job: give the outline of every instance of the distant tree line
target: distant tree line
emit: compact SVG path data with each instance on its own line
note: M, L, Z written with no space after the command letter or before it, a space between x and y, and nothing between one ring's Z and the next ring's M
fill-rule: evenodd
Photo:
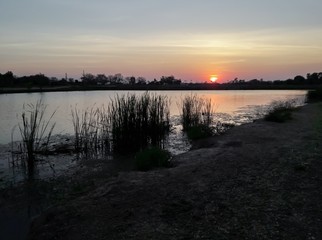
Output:
M55 77L50 78L41 73L34 75L19 77L16 76L10 71L3 74L0 73L0 87L4 88L17 87L23 87L27 88L36 87L42 88L43 87L68 86L106 86L129 85L137 86L139 87L143 85L168 86L178 86L182 85L181 79L176 79L173 75L169 76L162 76L159 80L155 79L148 81L143 77L139 77L131 76L125 77L120 73L112 75L84 73L80 79L68 78L66 73L65 78L59 79ZM262 79L252 79L248 81L236 78L235 79L223 84L218 84L216 85L237 86L251 86L267 86L302 85L318 85L322 84L322 72L315 72L313 73L308 73L306 77L299 75L296 76L292 79L283 80L265 81ZM200 85L200 83L191 83L188 85Z
M316 72L312 73L308 73L306 77L299 75L296 76L292 79L283 80L265 81L262 79L254 79L246 81L247 80L243 80L236 78L228 82L227 84L236 85L315 85L322 84L322 72Z
M67 74L65 78L59 79L55 77L50 78L41 73L34 75L19 77L15 76L10 70L4 74L0 74L0 87L45 87L56 86L79 85L90 86L103 85L122 85L126 84L131 85L148 85L146 84L155 85L180 85L182 80L177 79L173 76L162 76L159 81L155 79L152 81L148 81L143 77L136 77L132 76L126 77L119 73L112 75L99 74L95 75L90 73L84 73L79 80L72 78L67 78Z
M19 86L40 86L38 87L46 86L50 83L50 79L43 74L39 74L27 76L19 77L14 76L12 72L10 71L6 72L8 73L2 74L0 72L0 86L12 87Z

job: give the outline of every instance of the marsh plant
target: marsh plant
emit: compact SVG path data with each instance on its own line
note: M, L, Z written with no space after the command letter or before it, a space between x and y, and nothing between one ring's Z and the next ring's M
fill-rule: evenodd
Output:
M216 125L213 118L214 114L214 106L210 99L203 98L196 95L190 94L192 95L186 95L182 100L179 106L181 109L181 122L183 127L183 131L185 131L190 139L197 139L211 136Z
M49 115L49 119L43 119L46 114L46 110L47 106L43 104L42 100L38 100L35 104L23 104L23 111L21 116L22 120L18 125L22 140L21 150L25 157L24 158L27 164L29 177L33 174L35 162L35 153L46 152L53 130L55 126L55 123L51 124L51 121L56 111Z
M274 101L269 105L267 114L265 115L264 119L267 121L277 122L281 123L289 120L292 119L292 112L295 110L299 103L298 102L296 99L290 99L292 100L280 101Z
M150 146L158 146L162 145L170 130L169 119L169 101L167 97L146 92L142 96L137 96L134 94L130 94L121 96L117 95L110 104L108 113L111 132L112 150L117 153L128 153L135 152Z
M86 154L100 151L101 152L105 151L109 151L109 132L108 119L106 115L106 111L103 107L99 108L91 107L93 108L88 108L82 111L76 107L71 110L72 120L74 130L75 138L74 143L76 152L81 152Z
M169 102L168 97L151 94L147 92L140 96L133 94L123 95L121 96L117 95L110 103L107 108L97 108L93 107L82 111L75 107L71 112L75 136L75 151L84 153L103 152L122 154L133 153L143 149L149 146L161 146L165 140L170 130L169 119Z

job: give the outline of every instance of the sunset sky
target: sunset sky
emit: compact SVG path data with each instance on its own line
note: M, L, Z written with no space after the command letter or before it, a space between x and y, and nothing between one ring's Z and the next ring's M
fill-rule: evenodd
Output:
M211 75L217 75L221 83L235 78L244 79L262 78L268 80L292 78L296 75L305 75L309 72L322 71L322 0L224 0L90 0L0 0L0 72L12 71L18 76L42 73L48 76L64 77L67 72L69 77L80 78L83 71L95 74L103 73L107 75L121 73L125 76L142 76L150 80L166 75L173 75L186 81L201 82L208 81Z

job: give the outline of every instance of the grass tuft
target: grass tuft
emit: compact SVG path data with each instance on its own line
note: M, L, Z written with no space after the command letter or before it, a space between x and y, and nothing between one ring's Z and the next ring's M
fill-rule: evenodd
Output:
M25 158L27 165L29 179L33 177L34 168L35 164L35 154L41 152L46 152L55 124L50 124L51 121L56 111L55 111L50 115L48 120L45 120L44 118L46 111L47 106L43 104L42 100L38 100L35 104L31 104L23 105L23 112L21 116L22 118L22 123L18 124L19 130L22 138L22 142L21 151L25 154Z
M209 137L213 135L215 131L214 120L213 118L214 114L214 108L211 99L205 99L196 95L186 95L182 100L181 107L181 122L183 127L183 131L186 132L189 139L194 140ZM220 125L220 122L215 125Z
M135 160L137 169L141 171L147 171L153 169L153 168L170 167L170 158L171 156L169 152L158 147L152 147L143 150L136 155Z
M75 108L71 110L73 126L74 127L75 139L74 143L76 152L81 152L86 154L91 153L97 153L98 151L105 152L109 152L109 132L108 119L104 108L89 108L83 111L81 111L75 107Z
M296 108L296 101L294 100L290 100L286 101L273 101L269 107L268 113L266 114L264 118L266 121L270 121L275 122L282 123L292 119L292 113Z

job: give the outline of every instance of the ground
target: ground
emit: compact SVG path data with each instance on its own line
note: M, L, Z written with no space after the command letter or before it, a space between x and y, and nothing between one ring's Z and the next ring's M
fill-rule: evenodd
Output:
M322 104L309 104L293 112L293 119L285 123L268 122L261 120L233 128L223 135L195 142L192 150L173 158L174 167L167 169L159 169L147 172L123 171L116 174L105 173L104 167L93 162L93 166L75 176L67 181L72 185L75 180L73 192L69 191L46 211L33 221L28 239L313 239L322 239Z

